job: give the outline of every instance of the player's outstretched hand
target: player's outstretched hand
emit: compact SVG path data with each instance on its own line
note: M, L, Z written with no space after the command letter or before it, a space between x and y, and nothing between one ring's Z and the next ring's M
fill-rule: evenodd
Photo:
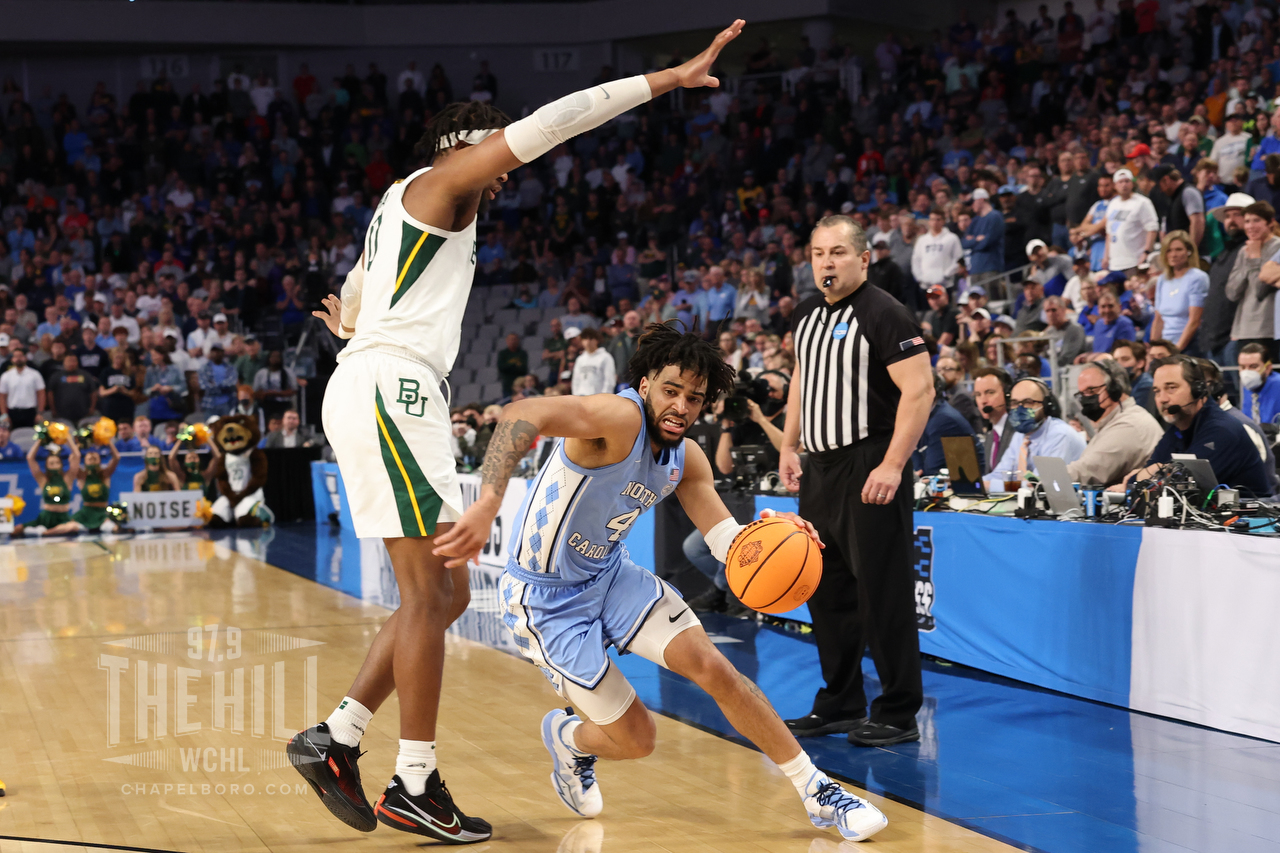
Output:
M325 297L322 301L325 310L313 310L312 315L324 321L329 330L336 336L340 336L340 322L341 302L338 296L331 294Z
M794 513L786 512L781 512L770 509L763 509L760 514L760 518L769 518L774 517L789 520L807 532L810 538L821 548L825 548L825 544L821 540L814 526L809 522Z
M474 503L450 529L439 535L435 539L434 555L449 557L444 564L449 568L464 567L469 561L479 565L481 553L484 545L489 538L492 526L493 516Z
M743 19L737 19L729 27L717 34L710 46L698 55L674 69L681 86L685 88L717 87L721 84L717 78L710 76L710 71L723 48L740 34L745 23Z

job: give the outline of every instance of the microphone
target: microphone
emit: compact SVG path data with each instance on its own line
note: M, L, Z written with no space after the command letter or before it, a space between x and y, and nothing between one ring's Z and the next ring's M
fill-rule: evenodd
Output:
M991 415L994 411L994 406L988 404L983 406L981 410L983 414Z
M835 281L835 276L825 276L822 281L822 288L829 288L834 285Z
M1176 417L1184 413L1183 407L1176 404L1168 406L1165 410L1165 413Z

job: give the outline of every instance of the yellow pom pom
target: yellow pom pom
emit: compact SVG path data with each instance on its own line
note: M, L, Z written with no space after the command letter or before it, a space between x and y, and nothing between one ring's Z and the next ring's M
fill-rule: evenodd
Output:
M56 444L63 445L67 443L70 437L70 430L66 424L57 421L48 423L47 429L50 440Z
M9 495L12 502L12 507L9 511L12 517L16 518L22 514L26 505L24 500L21 496L13 495Z
M106 446L116 437L117 429L115 422L109 418L103 417L98 420L92 427L94 444Z
M195 510L195 516L200 519L206 525L212 517L212 504L206 499L202 497L198 501Z

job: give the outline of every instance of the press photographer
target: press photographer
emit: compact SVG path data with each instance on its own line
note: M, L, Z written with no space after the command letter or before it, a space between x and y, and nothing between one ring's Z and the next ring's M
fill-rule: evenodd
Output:
M764 475L777 470L782 443L790 378L780 371L766 371L754 380L740 380L733 393L725 399L721 419L722 432L715 453L715 466L724 476L735 476L739 488L756 489ZM748 448L760 448L763 453L751 454ZM746 456L755 457L750 464ZM739 462L743 463L743 470L739 470Z

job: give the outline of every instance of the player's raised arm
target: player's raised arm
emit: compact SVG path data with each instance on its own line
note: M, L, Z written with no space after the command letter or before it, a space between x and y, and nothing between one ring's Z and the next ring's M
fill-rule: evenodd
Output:
M739 18L718 34L703 52L677 67L614 81L570 94L495 132L472 131L443 138L439 144L453 147L458 141L470 142L469 136L479 141L440 165L437 180L458 195L465 195L490 186L500 176L547 153L569 139L601 125L623 113L676 88L719 87L719 80L709 74L722 49L739 35L745 23Z

